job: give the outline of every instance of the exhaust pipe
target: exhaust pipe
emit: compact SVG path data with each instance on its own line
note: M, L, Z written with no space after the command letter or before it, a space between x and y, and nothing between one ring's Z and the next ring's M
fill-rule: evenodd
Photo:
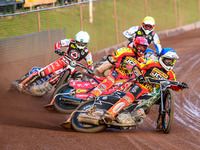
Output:
M80 114L78 117L78 121L81 123L85 123L93 125L100 125L99 122L100 117L98 116L90 116L86 114Z
M71 97L69 97L65 95L65 96L59 98L59 100L66 104L75 105L80 105L84 100Z

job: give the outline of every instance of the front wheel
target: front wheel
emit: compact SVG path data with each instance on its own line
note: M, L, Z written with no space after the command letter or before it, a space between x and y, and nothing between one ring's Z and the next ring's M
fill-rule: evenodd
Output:
M174 95L172 89L167 89L164 93L164 113L162 117L162 129L164 133L168 134L170 131L173 123L174 111Z
M55 94L55 93L59 87L66 83L67 82L69 77L70 77L70 72L68 69L62 76L56 85L56 87L52 95L53 97Z
M105 129L106 127L106 125L92 125L84 123L80 123L78 120L78 116L82 113L84 112L77 112L80 111L86 111L92 107L93 107L94 101L95 100L90 100L88 101L87 101L78 106L78 107L74 113L71 120L72 127L75 131L89 133L94 133L99 132Z

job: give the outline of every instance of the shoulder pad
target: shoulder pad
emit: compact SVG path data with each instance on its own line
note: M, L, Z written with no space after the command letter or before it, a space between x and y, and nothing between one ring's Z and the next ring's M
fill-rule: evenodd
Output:
M115 55L118 56L122 55L124 53L132 53L132 50L131 49L126 47L121 47L123 48L118 48L120 49L116 50Z

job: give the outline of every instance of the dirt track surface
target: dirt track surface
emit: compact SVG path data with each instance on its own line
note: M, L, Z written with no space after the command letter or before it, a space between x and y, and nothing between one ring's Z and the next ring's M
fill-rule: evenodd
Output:
M32 96L17 94L13 94L6 92L11 82L17 79L36 64L27 64L22 61L8 64L0 65L0 84L1 82L0 91L0 150L37 150L56 150L64 149L83 150L87 149L92 150L96 149L101 150L122 150L137 149L142 150L146 149L175 150L200 150L200 102L200 66L200 30L196 30L185 33L181 35L161 40L162 47L171 47L176 50L180 58L177 62L175 68L176 76L178 81L188 83L190 89L175 93L175 113L173 125L171 132L168 135L161 132L156 132L155 130L158 108L157 106L153 106L149 114L142 125L139 126L138 129L127 130L107 129L100 133L91 134L74 132L74 131L63 129L59 124L67 119L67 115L52 111L52 112L47 111L42 107L46 104L50 102L49 95L42 98L30 97Z

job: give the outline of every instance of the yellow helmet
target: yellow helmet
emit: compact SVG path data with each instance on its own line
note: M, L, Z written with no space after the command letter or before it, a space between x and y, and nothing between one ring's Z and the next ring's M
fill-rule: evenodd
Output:
M153 17L147 16L143 19L142 26L142 28L146 35L147 35L153 31L155 26L155 21Z

